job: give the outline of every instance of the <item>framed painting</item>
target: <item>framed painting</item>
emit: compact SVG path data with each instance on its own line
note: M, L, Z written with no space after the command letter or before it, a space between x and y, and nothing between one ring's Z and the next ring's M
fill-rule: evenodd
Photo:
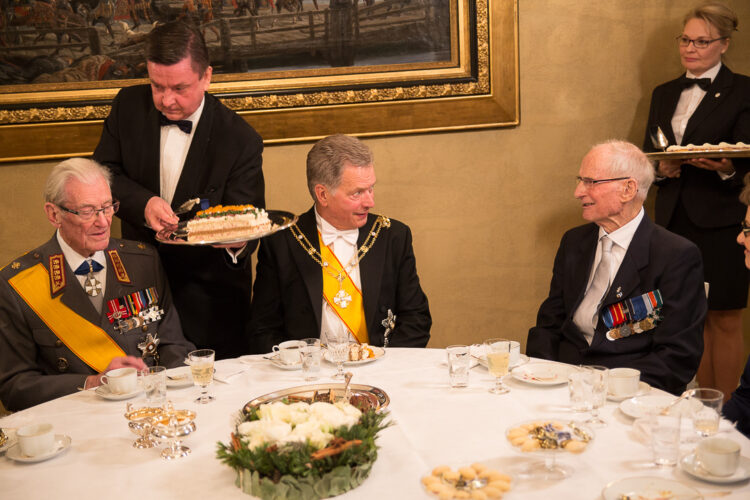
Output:
M517 0L49 0L5 0L0 28L0 162L35 160L89 155L96 145L113 96L124 86L148 83L145 67L145 40L154 24L185 16L191 18L204 33L214 71L210 91L255 127L267 144L313 140L334 133L369 136L511 126L519 124Z

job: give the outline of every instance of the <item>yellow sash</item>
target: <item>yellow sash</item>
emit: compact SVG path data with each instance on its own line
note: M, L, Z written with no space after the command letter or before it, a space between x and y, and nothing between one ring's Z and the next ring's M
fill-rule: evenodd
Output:
M361 291L355 285L331 249L323 244L319 233L320 252L323 262L328 264L328 269L337 274L341 273L345 278L341 285L342 289L351 296L351 301L346 308L342 308L332 300L340 289L338 280L323 269L323 294L326 301L344 323L359 343L365 343L369 341L365 318Z
M61 302L61 297L50 298L50 282L49 273L41 263L19 273L9 280L10 284L27 304L62 342L79 358L97 372L103 372L113 358L126 355L119 345L103 330L80 316Z

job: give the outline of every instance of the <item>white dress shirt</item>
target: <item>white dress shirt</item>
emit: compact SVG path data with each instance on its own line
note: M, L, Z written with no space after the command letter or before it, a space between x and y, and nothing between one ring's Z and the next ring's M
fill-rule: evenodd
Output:
M347 270L352 281L357 288L361 290L361 284L360 269L358 263L353 269L349 269L349 264L356 258L357 246L356 246L359 230L358 229L346 230L338 230L319 215L316 208L315 211L317 228L320 233L323 244L330 247L343 268ZM322 298L322 306L321 329L320 336L323 342L326 342L325 332L332 328L343 329L343 324L333 309L329 307L325 299L326 298ZM350 332L350 341L357 342Z
M677 144L681 145L685 130L688 122L707 92L697 85L693 85L682 91L674 113L672 119L671 123ZM721 61L718 64L705 72L700 78L710 78L712 83L717 75L721 68ZM686 78L699 78L689 71L686 72Z
M57 230L56 236L68 266L74 271L84 262L89 258L94 260L103 266L101 270L93 273L93 275L102 285L101 293L96 296L90 296L91 301L99 313L101 311L103 300L106 292L107 260L104 251L98 251L89 257L83 257L65 242ZM87 275L75 275L75 276L83 289Z
M192 122L191 132L186 134L176 126L162 126L160 141L160 196L170 204L172 200L183 169L184 163L188 152L204 106L205 100L205 95L198 109L186 119Z
M630 221L621 227L611 233L607 233L600 227L597 242L605 235L609 237L613 243L611 254L611 263L609 271L609 283L611 283L616 275L637 229L644 216L644 210L642 207L638 214ZM591 345L594 333L594 328L592 324L591 319L595 314L599 314L598 305L592 304L596 309L580 307L576 310L573 319L574 323L581 329L588 344ZM594 259L594 265L592 265L586 287L587 293L591 285L595 271L601 259L601 245L597 244L597 250Z

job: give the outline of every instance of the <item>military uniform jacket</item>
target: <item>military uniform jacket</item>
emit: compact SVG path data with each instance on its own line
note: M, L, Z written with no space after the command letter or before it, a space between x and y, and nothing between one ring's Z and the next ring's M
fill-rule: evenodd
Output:
M253 292L251 341L254 353L269 352L273 345L285 340L320 337L323 285L322 269L299 244L289 229L263 239L259 249L256 279ZM382 323L390 309L396 316L396 326L389 336L389 347L424 347L429 340L432 321L427 298L420 286L409 227L391 218L391 227L382 229L375 243L359 263L365 319L370 345L383 346L385 329ZM314 210L310 210L299 217L298 226L315 248L320 249ZM357 247L363 244L377 216L370 214L365 225L359 229Z
M154 248L145 244L124 240L111 239L107 251L116 249L129 278L130 284L118 281L112 261L107 262L106 288L101 313L98 313L68 264L64 264L65 287L53 294L52 279L47 291L75 313L104 330L127 355L142 356L137 344L146 340L147 334L158 335L160 364L168 367L181 365L188 352L195 347L183 337L178 315L173 307L169 287ZM52 240L12 262L0 271L0 399L9 410L20 410L73 392L84 385L85 377L97 373L73 353L53 332L8 283L17 274L36 265L42 265L49 271L51 255L62 254L57 238L53 236ZM158 296L158 306L165 311L161 319L121 334L117 332L107 317L107 303L110 299L122 297L155 286ZM147 364L153 364L152 358L146 358Z

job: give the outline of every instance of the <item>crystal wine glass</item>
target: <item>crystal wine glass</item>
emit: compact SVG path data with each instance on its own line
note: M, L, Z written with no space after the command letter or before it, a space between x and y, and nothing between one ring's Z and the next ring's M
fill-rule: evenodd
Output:
M188 354L188 359L194 384L201 387L201 392L199 397L194 402L202 404L211 402L216 399L208 393L208 386L213 382L215 351L208 349L195 350Z
M509 369L511 344L510 340L501 338L492 338L485 341L488 371L496 378L496 384L488 391L494 394L504 394L509 392L510 388L503 383L502 378L508 374Z
M341 324L337 325L332 325L326 332L326 340L329 360L335 362L337 366L337 372L333 376L334 379L344 379L343 363L348 360L349 352L349 336L348 329Z

